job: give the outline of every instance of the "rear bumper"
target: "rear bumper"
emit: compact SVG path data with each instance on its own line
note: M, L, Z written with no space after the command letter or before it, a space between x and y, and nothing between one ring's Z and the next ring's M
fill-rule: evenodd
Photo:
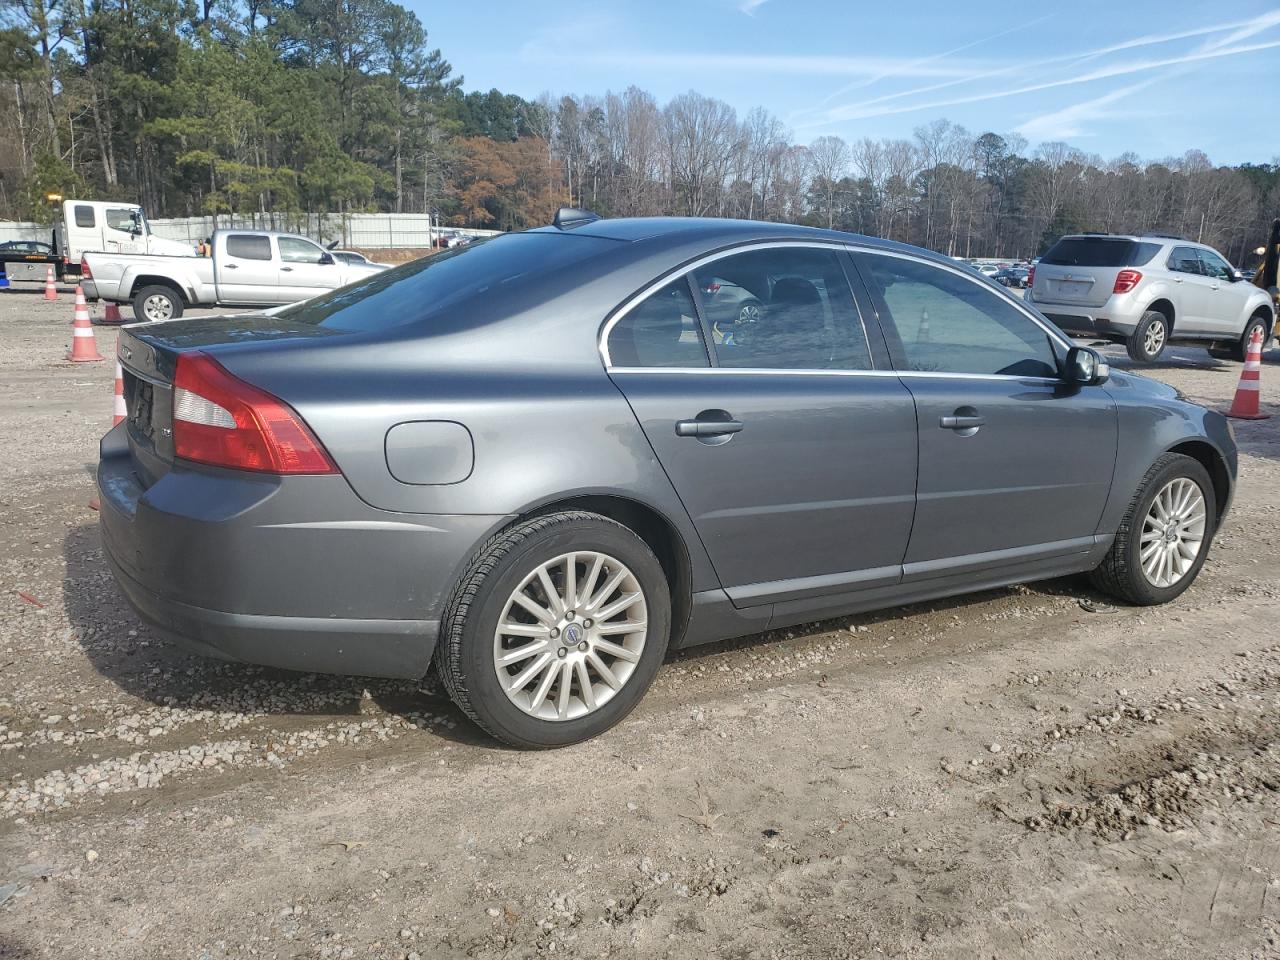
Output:
M1096 335L1102 337L1126 338L1133 334L1139 324L1143 310L1130 295L1112 296L1103 305L1096 307L1064 302L1046 301L1034 297L1034 290L1029 290L1025 299L1064 331L1084 335Z
M94 280L87 278L80 280L80 286L85 296L86 300L92 301L100 298L96 284Z
M195 653L303 671L411 678L422 677L429 669L443 606L467 559L504 517L392 514L364 505L341 476L270 477L180 464L146 488L135 471L123 424L103 437L98 475L102 540L107 560L125 596L142 617Z

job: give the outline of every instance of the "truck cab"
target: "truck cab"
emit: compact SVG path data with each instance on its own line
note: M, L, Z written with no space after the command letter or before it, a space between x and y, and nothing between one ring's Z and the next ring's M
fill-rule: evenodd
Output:
M195 250L186 243L153 235L142 207L136 204L108 201L65 200L62 204L61 215L56 224L54 234L56 250L68 264L78 264L85 252L157 254L176 256L195 256Z

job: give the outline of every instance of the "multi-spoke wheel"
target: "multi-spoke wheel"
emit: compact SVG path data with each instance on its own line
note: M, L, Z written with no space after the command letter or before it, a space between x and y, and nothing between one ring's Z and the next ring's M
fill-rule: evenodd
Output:
M482 548L458 584L442 625L436 661L443 681L458 705L494 736L521 747L553 747L577 742L605 731L628 713L648 688L665 652L669 635L670 589L660 564L648 546L629 529L603 517L582 511L539 516L503 531Z
M1163 588L1171 587L1188 574L1199 555L1205 534L1206 506L1203 494L1195 482L1183 476L1168 482L1155 496L1143 522L1140 556L1144 575L1153 586Z
M572 552L541 564L514 589L494 631L493 664L507 697L524 712L543 719L559 721L577 719L606 705L633 675L644 650L648 626L645 594L634 573L622 562L598 551Z
M1128 354L1132 360L1145 363L1154 362L1161 354L1168 343L1170 332L1170 321L1164 314L1156 310L1148 310L1142 316L1135 330L1126 343Z
M183 315L183 302L181 296L172 288L159 285L150 285L137 292L133 302L135 317L141 322L155 322L175 319Z
M1217 522L1213 483L1204 466L1195 459L1178 454L1165 454L1151 467L1132 500L1107 557L1092 574L1096 586L1133 603L1154 604L1171 601L1192 583L1204 562Z

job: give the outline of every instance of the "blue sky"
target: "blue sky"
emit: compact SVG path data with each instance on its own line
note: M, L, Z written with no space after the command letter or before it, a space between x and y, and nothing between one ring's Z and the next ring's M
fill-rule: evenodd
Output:
M978 132L1020 133L1034 144L1059 139L1108 158L1129 150L1153 159L1201 148L1217 163L1280 161L1280 2L1084 1L1034 3L828 0L649 0L633 3L581 0L491 0L441 3L407 0L470 90L495 88L532 98L543 92L597 94L636 84L664 101L690 88L726 100L742 114L756 105L771 109L803 143L828 133L846 137L909 137L914 127L944 117Z

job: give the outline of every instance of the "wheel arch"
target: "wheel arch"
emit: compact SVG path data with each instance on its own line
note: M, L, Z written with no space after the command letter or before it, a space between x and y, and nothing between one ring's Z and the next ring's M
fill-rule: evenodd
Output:
M139 291L149 286L162 286L170 289L176 293L183 302L184 306L191 306L191 299L178 281L170 277L159 275L140 274L133 278L127 299L131 300L137 295Z
M672 629L670 648L676 649L688 625L692 602L692 563L684 537L677 528L661 511L639 500L620 495L587 493L571 495L540 503L520 513L512 522L518 522L540 515L568 510L580 510L601 515L625 526L641 538L657 557L667 579L671 597Z
M1207 470L1214 486L1215 514L1220 522L1230 500L1231 484L1230 475L1224 458L1214 445L1206 440L1192 438L1180 442L1169 448L1166 452L1188 456L1200 463Z
M1153 311L1159 312L1163 314L1168 322L1171 337L1175 328L1176 316L1176 311L1171 300L1164 297L1159 297L1149 304L1144 312Z

